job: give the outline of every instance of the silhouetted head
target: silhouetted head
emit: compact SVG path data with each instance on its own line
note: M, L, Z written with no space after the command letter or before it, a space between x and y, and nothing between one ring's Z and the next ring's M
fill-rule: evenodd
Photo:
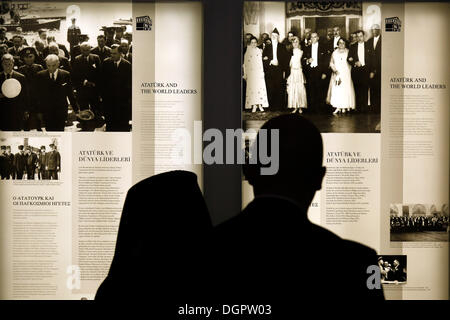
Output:
M189 241L202 236L208 232L212 226L209 214L197 181L197 177L194 173L186 171L172 171L155 175L140 182L133 186L128 192L123 211L119 230L118 247L123 239L128 248L120 248L132 254L133 258L144 259L149 254L166 254L170 250L177 250L185 245Z
M122 213L119 228L114 258L108 275L97 294L97 299L116 299L120 297L127 299L146 299L154 294L163 295L169 293L177 294L183 290L187 290L186 281L198 281L196 276L206 264L202 259L205 255L205 247L209 242L207 238L212 229L212 225L208 211L194 173L185 171L172 171L153 176L136 184L128 191Z
M323 147L321 135L318 129L307 119L299 115L293 114L283 115L271 119L264 124L261 128L267 130L268 143L267 150L277 150L270 145L275 142L270 140L271 135L270 130L279 129L279 165L278 172L273 175L261 175L261 168L265 166L258 160L256 164L252 164L252 158L258 155L251 154L249 164L244 165L244 174L254 189L255 196L266 195L272 195L281 196L292 199L296 202L303 208L307 208L312 200L316 191L321 189L321 185L326 169L322 166L323 156ZM259 150L261 141L257 141ZM262 131L259 131L257 139L258 139ZM271 155L272 158L277 155Z

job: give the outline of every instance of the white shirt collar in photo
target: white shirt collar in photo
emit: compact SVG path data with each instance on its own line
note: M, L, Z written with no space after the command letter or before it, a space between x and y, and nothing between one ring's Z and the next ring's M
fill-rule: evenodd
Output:
M276 62L278 61L277 56L277 50L278 42L276 41L274 41L272 45L273 55L273 61L277 61Z
M380 36L379 34L378 36L374 37L374 39L373 43L374 49L375 49Z
M359 61L363 67L365 65L365 61L364 46L364 42L358 42L358 57Z
M318 65L318 42L311 44L311 56L313 60L311 63L311 67L317 67Z
M333 44L334 48L337 47L338 47L338 42L340 38L340 36L336 36L338 37L334 37L333 40Z

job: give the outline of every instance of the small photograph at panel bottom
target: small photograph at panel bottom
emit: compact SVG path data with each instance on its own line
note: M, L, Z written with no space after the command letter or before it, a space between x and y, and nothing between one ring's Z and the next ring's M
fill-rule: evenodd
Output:
M1 180L60 180L61 170L61 155L57 148L60 144L60 139L52 137L31 137L27 138L19 137L12 137L10 138L4 138L0 139L0 170Z
M406 283L407 279L407 255L378 255L378 265L380 269L381 279L381 283L386 284L391 284Z

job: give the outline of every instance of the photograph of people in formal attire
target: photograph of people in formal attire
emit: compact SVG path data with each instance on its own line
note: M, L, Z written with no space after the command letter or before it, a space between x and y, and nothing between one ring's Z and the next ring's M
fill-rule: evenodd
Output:
M44 132L61 131L77 132L82 131L112 131L126 132L131 130L132 42L132 3L115 3L113 7L107 3L97 3L82 2L76 5L62 2L32 2L20 6L8 1L1 7L0 34L0 103L2 107L0 123L0 131L40 131Z
M258 128L267 120L284 113L300 113L309 119L323 132L350 133L379 133L381 129L380 121L381 99L381 5L357 2L264 2L244 2L243 13L243 119L247 128Z
M444 204L391 204L390 209L390 240L396 242L408 241L421 242L449 242L449 208L447 203Z
M16 137L12 138L4 138L0 139L0 174L1 180L61 180L61 155L59 151L60 139L56 138L42 137L35 137L21 138Z
M406 283L407 279L407 255L378 255L378 265L380 269L381 283L386 284L402 284Z

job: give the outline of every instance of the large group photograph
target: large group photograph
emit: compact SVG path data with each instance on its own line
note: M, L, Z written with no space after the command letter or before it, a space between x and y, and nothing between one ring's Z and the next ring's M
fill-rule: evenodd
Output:
M418 242L448 242L450 233L449 220L449 209L448 204L422 204L391 204L390 209L390 240L396 242L405 242L409 241Z
M1 106L0 131L40 131L44 132L59 131L77 132L82 131L104 131L127 132L131 130L132 42L132 7L130 2L116 3L112 7L109 3L96 2L92 3L86 2L75 3L65 2L29 2L1 1L0 8L0 101Z
M380 133L380 123L381 97L381 10L380 5L356 2L244 2L243 17L243 118L246 129L259 127L270 118L287 113L299 113L311 120L322 132L349 133Z

